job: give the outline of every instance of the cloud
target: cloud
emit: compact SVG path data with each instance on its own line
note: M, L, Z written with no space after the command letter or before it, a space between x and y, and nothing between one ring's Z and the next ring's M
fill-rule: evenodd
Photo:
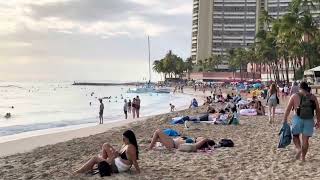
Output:
M33 77L32 72L37 72L41 74L51 71L50 67L61 67L61 76L63 76L63 68L66 72L69 67L84 69L98 64L114 74L123 62L131 65L126 68L142 65L147 58L146 35L151 36L152 48L151 59L160 59L170 48L184 58L190 55L191 37L192 9L192 0L37 0L7 0L0 2L0 54L2 67L1 71L5 74L25 72ZM126 70L134 78L139 78L135 70ZM75 78L82 74L77 72L68 75ZM44 68L41 71L34 67L40 65ZM20 67L15 70L9 67L16 67ZM24 67L31 70L23 70ZM103 73L103 69L98 72Z
M142 3L137 1L128 2L124 0L110 0L106 1L96 0L75 0L71 1L53 0L48 0L41 3L35 3L32 1L23 2L19 0L16 8L1 8L0 27L6 27L1 30L2 34L9 34L18 31L20 27L23 27L36 32L55 31L65 33L81 33L102 36L100 37L125 35L133 37L149 35L154 36L158 36L162 33L168 32L173 29L172 25L166 24L161 24L150 20L148 16L152 16L151 12L154 13L176 14L182 12L179 8L171 9L166 9L152 8L147 11L143 12L143 7L137 5ZM149 2L148 6L154 4Z

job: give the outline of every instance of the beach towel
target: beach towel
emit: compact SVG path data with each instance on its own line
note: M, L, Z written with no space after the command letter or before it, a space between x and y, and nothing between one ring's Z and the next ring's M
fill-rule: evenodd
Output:
M173 118L170 124L184 124L185 120L186 121L191 119L187 116L182 117L181 115L181 117L177 117Z
M241 100L236 104L239 105L245 105L249 104L249 102L245 100Z
M279 134L280 136L280 138L278 148L284 148L289 145L291 144L292 136L291 129L289 125L287 124L289 123L284 123L281 129Z
M180 136L180 133L178 131L171 129L167 129L163 130L163 133L169 136L176 137L176 136Z

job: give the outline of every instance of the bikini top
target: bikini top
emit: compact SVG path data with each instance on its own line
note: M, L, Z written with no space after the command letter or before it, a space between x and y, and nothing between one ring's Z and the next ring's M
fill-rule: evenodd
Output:
M120 155L121 158L125 160L129 160L128 159L126 155L126 151L127 150L123 151Z
M126 155L126 151L124 151L120 156L122 159L127 160L128 160L127 156Z

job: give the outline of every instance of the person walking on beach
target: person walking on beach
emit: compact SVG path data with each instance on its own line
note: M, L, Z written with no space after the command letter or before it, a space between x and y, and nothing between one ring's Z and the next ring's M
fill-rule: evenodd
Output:
M124 107L123 108L125 116L125 119L127 119L128 111L128 103L126 99L124 101Z
M295 113L291 122L292 126L293 141L295 145L296 149L296 159L299 160L305 161L306 155L308 151L309 145L309 138L313 135L314 127L319 128L320 126L320 111L319 104L317 99L314 95L310 93L310 88L306 82L302 82L300 85L300 89L299 92L291 96L285 112L283 123L287 123L287 119L292 109ZM314 118L314 111L316 111L316 115L317 121L315 125ZM300 139L300 134L301 136L302 139Z
M290 92L290 96L291 96L299 92L299 87L297 82L294 82L291 88Z
M131 108L132 104L130 99L129 98L128 107L128 113L131 113Z
M138 95L136 98L136 114L138 119L140 116L140 109L141 101Z
M103 124L103 119L104 105L101 98L100 100L99 98L100 103L99 114L99 120L100 120L99 124Z
M175 106L174 105L170 103L169 105L170 107L170 111L173 112L174 112L175 108Z
M273 123L273 122L275 118L275 111L276 107L279 103L278 92L276 85L276 84L273 83L270 87L270 88L267 95L267 101L269 112L269 122L270 124Z
M133 119L135 119L136 113L136 98L133 98L132 105L132 111Z

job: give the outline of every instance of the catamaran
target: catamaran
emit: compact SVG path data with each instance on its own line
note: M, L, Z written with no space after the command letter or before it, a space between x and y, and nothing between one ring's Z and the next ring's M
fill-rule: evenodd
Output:
M145 84L141 87L139 87L131 89L128 90L127 93L169 93L172 91L168 88L156 88L151 82L151 69L150 52L150 40L148 35L148 52L149 68L149 79L148 83Z

